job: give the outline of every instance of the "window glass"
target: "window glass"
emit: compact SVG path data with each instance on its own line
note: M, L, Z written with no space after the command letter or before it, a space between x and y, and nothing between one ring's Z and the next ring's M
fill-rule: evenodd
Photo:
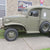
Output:
M27 14L28 10L27 9L23 9L23 10L22 14L25 15Z
M5 11L6 5L5 7L6 2L5 1L7 0L0 0L0 17L4 17L5 15Z
M5 4L5 0L0 0L0 4Z
M5 6L0 5L0 10L5 10Z
M39 13L39 11L37 10L32 10L34 11L30 11L30 16L38 17Z

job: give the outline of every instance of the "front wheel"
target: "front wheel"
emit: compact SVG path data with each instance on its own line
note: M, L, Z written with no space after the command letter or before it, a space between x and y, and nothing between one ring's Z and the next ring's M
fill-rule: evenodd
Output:
M5 34L4 35L6 40L8 41L12 41L16 40L16 39L18 36L18 31L16 29L12 28L7 28L9 29L5 30Z

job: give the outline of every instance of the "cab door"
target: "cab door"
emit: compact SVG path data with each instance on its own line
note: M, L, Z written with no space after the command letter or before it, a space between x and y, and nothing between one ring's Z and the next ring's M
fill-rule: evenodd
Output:
M26 26L28 31L31 32L29 33L35 32L35 33L39 31L40 18L40 10L38 9L33 9L35 10L31 10L28 14L27 22L27 26Z

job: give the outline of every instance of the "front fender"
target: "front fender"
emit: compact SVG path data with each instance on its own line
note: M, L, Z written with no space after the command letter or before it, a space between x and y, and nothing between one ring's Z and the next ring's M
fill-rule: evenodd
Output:
M24 27L26 26L20 23L6 23L8 24L4 24L4 26L15 25L20 25Z

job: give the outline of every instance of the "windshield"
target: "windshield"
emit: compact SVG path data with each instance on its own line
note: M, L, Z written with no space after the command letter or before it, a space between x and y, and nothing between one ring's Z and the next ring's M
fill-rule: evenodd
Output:
M22 12L23 15L26 15L28 11L28 9L24 9Z

